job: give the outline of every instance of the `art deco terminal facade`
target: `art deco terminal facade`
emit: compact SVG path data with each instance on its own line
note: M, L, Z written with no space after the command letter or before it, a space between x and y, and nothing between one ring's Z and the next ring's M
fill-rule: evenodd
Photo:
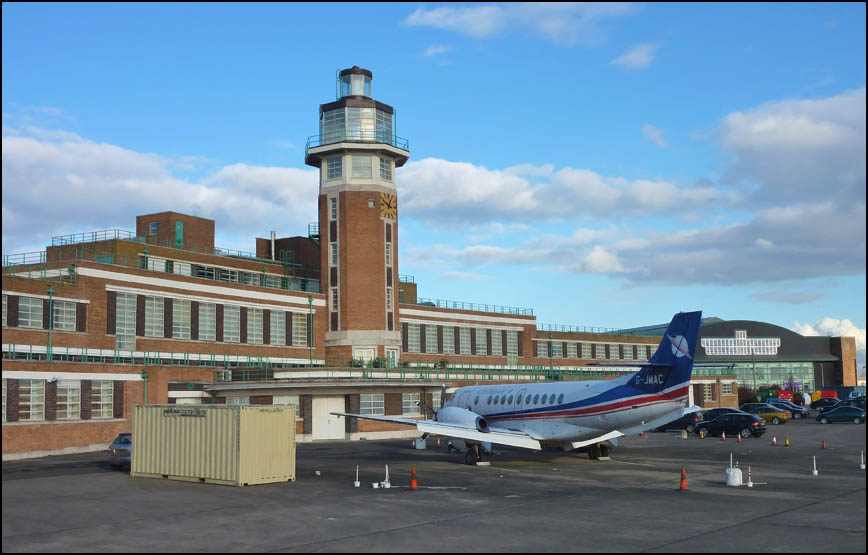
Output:
M171 211L137 216L135 231L107 230L55 237L43 252L3 255L2 407L3 459L102 449L119 433L131 431L131 407L141 403L296 404L299 440L395 437L415 433L389 424L331 417L331 410L423 417L416 403L421 399L436 407L441 385L552 380L603 379L631 371L628 367L592 367L592 362L633 363L648 360L660 337L624 331L538 324L532 309L420 298L414 278L398 273L399 205L396 183L399 168L410 158L409 141L397 136L393 107L373 99L371 71L355 67L339 72L337 99L319 107L319 131L308 140L304 161L320 171L318 219L305 236L255 238L255 252L231 251L215 247L215 221ZM855 384L855 349L850 338L835 338L804 353L811 380L802 379L802 388ZM747 378L724 371L694 378L693 402L707 406L736 404L738 382ZM756 350L752 362L759 371L769 355ZM728 337L732 330L720 328L713 337ZM782 345L796 339L780 332ZM821 380L814 379L819 362Z

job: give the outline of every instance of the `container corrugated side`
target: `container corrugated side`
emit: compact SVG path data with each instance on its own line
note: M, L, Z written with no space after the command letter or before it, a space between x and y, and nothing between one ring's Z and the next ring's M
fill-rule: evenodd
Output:
M295 406L264 406L262 407L243 407L241 414L241 442L240 449L241 465L240 482L246 484L254 484L293 480L295 479L294 463L295 445L294 439L295 417Z
M134 407L133 452L131 464L131 476L152 476L199 480L220 483L239 484L240 463L239 438L240 407L222 406L147 405Z

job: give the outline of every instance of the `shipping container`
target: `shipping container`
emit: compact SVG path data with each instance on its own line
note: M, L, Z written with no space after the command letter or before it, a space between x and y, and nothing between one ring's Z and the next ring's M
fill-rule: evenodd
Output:
M157 405L138 405L134 407L131 476L165 478L239 486L295 480L295 406Z

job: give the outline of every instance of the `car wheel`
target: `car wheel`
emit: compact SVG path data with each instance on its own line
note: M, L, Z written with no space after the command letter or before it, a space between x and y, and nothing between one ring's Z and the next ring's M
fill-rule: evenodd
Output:
M793 416L794 420L795 418L796 420L801 418L801 414L799 413L795 413Z
M691 433L694 431L695 427L693 424L688 424L686 427L686 431L689 433Z
M853 421L855 425L856 424L861 424L862 421L861 420L859 417L854 417Z
M773 417L772 422L774 424L780 424L780 419L777 417Z
M751 429L747 428L743 428L745 429L742 429L741 434L742 438L746 439L751 437L752 433Z
M829 424L829 419L825 417L824 417L819 421L823 424Z

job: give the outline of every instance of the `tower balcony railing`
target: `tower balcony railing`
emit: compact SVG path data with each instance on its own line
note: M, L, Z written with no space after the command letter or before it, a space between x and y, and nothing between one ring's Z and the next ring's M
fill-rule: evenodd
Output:
M356 130L340 130L313 135L308 138L306 146L306 154L309 149L329 144L344 142L357 142L380 143L387 144L409 152L409 141L395 135L389 131L381 131L373 130L360 129Z
M415 303L406 303L412 305L442 308L457 310L485 312L514 315L533 316L533 309L516 307L465 302L424 298L418 298Z

